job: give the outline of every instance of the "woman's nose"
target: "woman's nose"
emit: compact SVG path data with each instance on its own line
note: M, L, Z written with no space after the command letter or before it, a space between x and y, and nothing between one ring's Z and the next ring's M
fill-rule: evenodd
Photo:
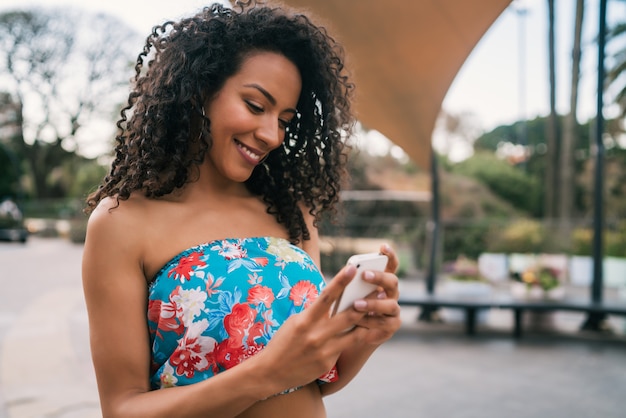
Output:
M270 117L265 117L261 122L256 130L256 135L258 139L265 143L269 147L274 148L279 146L282 142L284 138L284 132L282 129L278 120L274 118Z

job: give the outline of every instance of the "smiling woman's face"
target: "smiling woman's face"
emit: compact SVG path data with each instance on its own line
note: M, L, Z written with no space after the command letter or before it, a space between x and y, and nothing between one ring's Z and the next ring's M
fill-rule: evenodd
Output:
M273 52L257 52L245 58L239 71L227 80L216 96L205 105L206 116L211 120L210 130L213 144L207 154L206 163L211 168L211 176L219 176L234 182L244 182L249 178L254 168L266 157L268 153L281 145L285 137L285 127L296 114L296 107L301 89L301 76L296 66L284 56Z

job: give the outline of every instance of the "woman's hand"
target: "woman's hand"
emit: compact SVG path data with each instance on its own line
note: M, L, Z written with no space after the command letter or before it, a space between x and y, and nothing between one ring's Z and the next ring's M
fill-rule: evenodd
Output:
M354 306L355 310L366 314L359 322L357 326L367 330L363 337L363 342L367 344L379 345L389 339L399 328L401 324L400 315L398 280L395 274L399 264L397 256L393 250L387 245L381 246L381 253L387 255L389 259L386 268L384 272L365 272L362 277L366 281L379 285L377 293L365 299L361 300L355 301Z
M381 246L380 252L388 256L388 262L384 272L373 272L361 276L366 280L378 286L378 290L364 299L355 301L352 309L347 309L337 316L353 313L359 313L363 315L351 332L359 336L359 344L352 345L342 352L337 364L339 377L338 381L321 386L321 391L324 396L334 393L344 387L354 378L365 363L378 346L389 339L399 328L401 324L400 317L400 308L397 301L399 296L398 287L398 280L395 274L399 263L395 253L388 245Z
M372 272L364 275L364 279L378 285L378 291L364 299L356 301L353 309L348 309L331 317L330 312L332 305L341 295L345 287L354 277L357 269L353 266L346 266L332 279L313 304L302 312L289 318L275 334L266 348L257 355L255 360L258 366L267 369L279 386L274 389L277 393L285 389L309 383L330 370L344 353L362 349L364 354L353 357L355 361L354 366L358 368L374 348L390 338L400 326L400 308L398 304L398 280L395 274L398 264L398 258L392 249L385 245L380 248L382 253L387 255L389 260L384 272ZM346 370L347 381L354 373ZM340 379L344 375L340 369Z
M363 320L367 312L349 309L330 318L330 311L333 304L341 295L345 287L354 277L357 269L353 266L346 266L333 278L312 305L301 313L291 316L280 328L272 338L267 347L256 356L258 367L268 367L276 382L283 382L276 392L296 386L307 384L332 369L342 352L349 348L362 344L366 329L355 326Z

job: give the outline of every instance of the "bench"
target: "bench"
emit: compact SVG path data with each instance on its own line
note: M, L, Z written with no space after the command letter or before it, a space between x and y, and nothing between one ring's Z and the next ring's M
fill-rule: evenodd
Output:
M558 311L572 311L593 314L619 315L626 316L626 303L605 302L599 303L588 301L567 299L554 301L548 300L527 300L515 299L509 296L501 296L466 298L442 295L432 295L425 294L421 295L400 296L399 305L419 307L430 310L441 308L461 309L465 310L465 327L467 335L474 335L476 331L476 315L479 310L488 309L511 309L514 314L514 336L520 339L522 335L522 318L525 311L541 312Z

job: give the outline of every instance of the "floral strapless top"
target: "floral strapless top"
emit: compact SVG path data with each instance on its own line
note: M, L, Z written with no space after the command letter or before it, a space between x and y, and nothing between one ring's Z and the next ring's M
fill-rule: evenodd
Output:
M151 371L151 385L153 389L192 384L209 378L238 364L262 350L285 320L307 308L318 296L324 286L323 277L308 254L285 239L268 237L217 240L187 249L168 262L156 275L149 288L148 321L151 343L152 366ZM319 383L337 381L336 367L318 379Z

